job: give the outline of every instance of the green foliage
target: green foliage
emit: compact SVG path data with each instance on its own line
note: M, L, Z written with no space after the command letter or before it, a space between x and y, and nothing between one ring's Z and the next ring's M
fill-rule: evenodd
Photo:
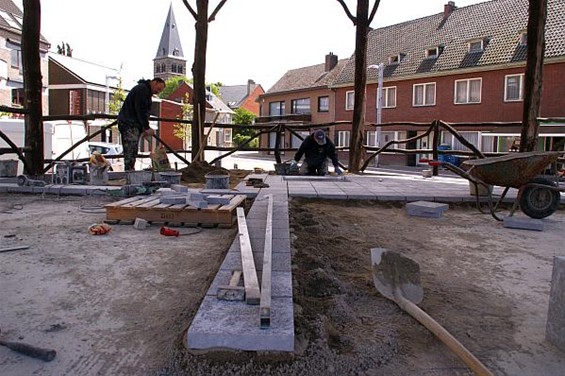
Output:
M72 54L73 50L68 43L65 43L64 41L60 44L62 45L57 45L57 54L63 55L67 56L72 57Z
M109 103L109 113L114 115L118 114L126 97L126 94L123 88L121 76L118 80L118 84L116 90L113 91L112 97Z
M160 98L166 98L172 93L180 86L182 82L192 83L192 79L189 79L185 76L173 76L165 81L165 88L159 95Z
M235 124L240 125L252 125L254 121L257 116L249 110L243 108L239 108L234 111L235 113L233 119ZM251 138L251 137L257 132L251 129L239 128L241 129L234 129L233 141L236 145L240 145ZM256 138L247 146L254 147L258 147L258 138Z
M183 146L186 150L191 143L191 124L182 123L178 123L173 126L173 132L174 136L183 140ZM193 116L193 105L189 102L188 95L186 94L181 107L182 111L182 120L191 120Z

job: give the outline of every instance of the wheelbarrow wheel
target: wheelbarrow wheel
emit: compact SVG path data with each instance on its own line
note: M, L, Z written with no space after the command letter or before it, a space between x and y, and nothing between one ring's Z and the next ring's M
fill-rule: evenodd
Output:
M554 213L558 209L560 202L560 194L558 190L536 186L526 186L523 190L520 200L520 208L525 214L532 218L539 219L544 218ZM551 181L544 178L535 178L529 183L541 184L554 187L556 185Z

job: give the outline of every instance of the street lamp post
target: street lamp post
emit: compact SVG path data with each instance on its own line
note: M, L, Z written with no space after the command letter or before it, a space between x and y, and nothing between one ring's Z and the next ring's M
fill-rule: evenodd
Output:
M376 108L376 143L377 147L381 148L381 134L382 130L380 125L382 121L382 112L383 102L382 104L383 96L383 63L379 63L378 65L369 65L367 69L377 69L378 75L377 99ZM375 162L377 167L379 167L379 154L375 158Z
M109 114L109 104L110 98L109 81L110 79L119 80L119 77L111 75L106 75L105 78L106 78L105 85L106 83L105 100L105 114Z

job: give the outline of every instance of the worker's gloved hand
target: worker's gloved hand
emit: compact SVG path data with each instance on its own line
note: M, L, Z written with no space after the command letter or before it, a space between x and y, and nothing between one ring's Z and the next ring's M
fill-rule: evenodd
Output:
M337 166L333 167L335 168L335 173L338 175L343 175L343 170L341 169Z
M297 166L297 162L296 160L292 160L290 164L292 168L298 167Z

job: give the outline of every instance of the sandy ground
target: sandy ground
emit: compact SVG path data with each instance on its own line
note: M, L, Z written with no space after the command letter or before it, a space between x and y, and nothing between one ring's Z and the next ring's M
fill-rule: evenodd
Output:
M176 238L160 237L157 227L141 232L130 226L116 225L107 236L91 236L86 232L87 226L104 218L98 207L109 199L4 195L0 196L0 248L29 244L29 249L0 254L0 326L3 338L56 349L59 355L50 364L0 348L0 375L259 375L470 375L470 371L435 337L392 302L382 297L373 286L369 248L381 247L400 252L420 263L424 300L419 306L445 327L497 375L557 375L565 373L565 354L544 341L553 256L564 254L562 244L565 215L563 209L545 220L545 232L505 229L491 217L466 206L452 206L441 220L406 216L402 205L292 199L290 213L294 252L293 271L295 290L296 354L292 359L277 359L268 354L232 353L193 355L181 346L183 335L236 232L232 229L206 229L199 234Z

